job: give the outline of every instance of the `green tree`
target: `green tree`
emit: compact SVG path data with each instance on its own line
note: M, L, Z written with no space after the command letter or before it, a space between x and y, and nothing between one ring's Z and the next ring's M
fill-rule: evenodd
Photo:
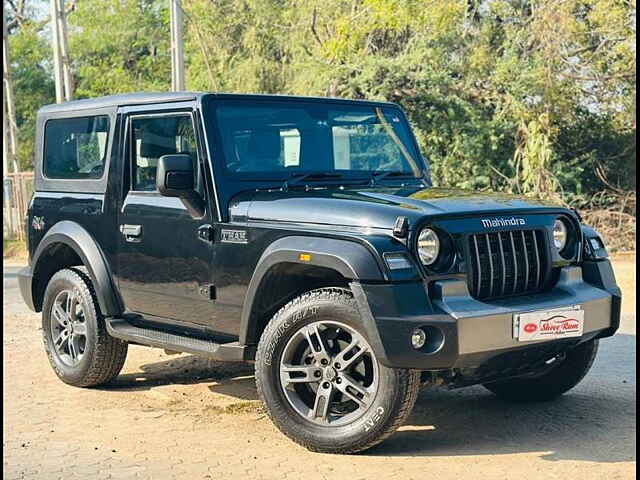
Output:
M321 95L388 100L400 103L407 111L437 184L469 188L488 188L561 198L576 203L588 203L593 194L606 188L617 193L635 188L635 78L635 0L185 0L187 87L194 90ZM168 6L165 0L80 0L68 17L71 55L78 98L132 91L170 89L170 68ZM53 101L46 26L34 8L25 12L20 27L11 31L23 164L31 160L34 114L39 105ZM25 0L31 5L43 5L43 0Z
M134 91L166 91L170 86L170 55L168 13L167 2L156 0L93 0L89 2L79 2L73 14L69 16L69 42L76 79L76 94L78 98L92 97Z
M635 116L635 3L616 0L550 0L542 2L521 0L387 0L227 1L187 0L186 4L189 40L189 86L200 90L270 92L383 99L401 103L409 114L437 183L468 188L493 188L558 197L564 183L573 191L593 191L605 186L596 173L596 166L623 188L635 187L635 142L631 141ZM614 176L621 163L632 175ZM608 139L606 143L595 142L591 136ZM580 138L571 136L580 128Z
M16 121L18 128L18 157L21 170L31 170L34 156L35 120L37 111L41 106L55 101L55 94L53 80L51 72L51 51L49 43L41 34L42 24L21 17L18 21L12 22L13 26L10 32L10 47L12 55L12 75L16 100Z

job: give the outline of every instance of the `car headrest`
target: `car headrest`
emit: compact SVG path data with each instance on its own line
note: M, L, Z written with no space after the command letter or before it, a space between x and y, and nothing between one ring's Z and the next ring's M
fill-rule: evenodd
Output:
M169 136L161 135L148 131L143 131L141 137L140 150L139 155L143 157L152 158L159 158L164 155L176 153L175 136Z
M280 133L278 129L264 129L252 132L248 145L248 153L255 158L265 158L274 159L279 157L281 152L281 146Z
M71 171L75 171L78 167L77 142L77 138L71 138L63 142L61 146L61 155L59 165L62 170Z

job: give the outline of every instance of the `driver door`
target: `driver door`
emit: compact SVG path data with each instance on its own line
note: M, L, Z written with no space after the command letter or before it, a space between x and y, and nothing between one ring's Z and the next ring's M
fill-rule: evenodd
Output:
M161 114L134 114L127 117L124 178L123 185L124 193L119 215L118 258L119 287L127 310L179 324L190 324L213 327L215 320L215 307L212 283L212 243L199 238L199 229L208 227L212 221L210 207L202 218L193 218L179 199L161 196L154 185L158 159L163 155L180 153L191 155L197 168L194 183L207 204L201 152L197 143L198 138L192 111Z

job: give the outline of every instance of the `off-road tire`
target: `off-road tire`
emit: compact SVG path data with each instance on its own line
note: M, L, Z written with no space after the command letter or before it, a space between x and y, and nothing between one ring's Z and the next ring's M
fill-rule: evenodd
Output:
M58 377L65 383L79 387L92 387L107 383L116 377L122 369L126 358L128 347L127 343L111 336L107 333L104 319L100 311L96 295L90 278L86 271L83 267L74 267L57 271L50 280L45 291L42 314L42 329L44 346L51 365ZM74 289L80 297L84 314L87 332L84 353L78 365L72 366L65 364L60 358L53 345L51 329L53 303L56 295L66 289Z
M276 426L292 440L312 451L327 453L349 454L366 450L383 441L405 422L415 403L420 387L420 375L418 371L390 368L378 363L379 381L377 393L363 416L341 426L318 425L304 418L293 409L285 397L279 378L279 367L281 355L289 339L303 326L322 320L337 320L347 325L366 337L356 303L351 292L342 288L322 288L299 296L280 309L270 321L260 339L256 357L256 382L259 395L265 406L267 413Z
M502 399L514 402L537 402L553 400L573 388L583 379L590 369L595 359L598 349L598 340L593 340L583 343L567 352L565 358L561 360L559 364L544 374L531 378L523 378L489 383L482 385Z

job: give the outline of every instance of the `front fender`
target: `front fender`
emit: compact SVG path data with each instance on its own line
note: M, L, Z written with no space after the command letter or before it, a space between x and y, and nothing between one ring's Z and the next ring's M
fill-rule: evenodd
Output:
M39 271L46 260L41 256L56 244L63 244L71 248L78 256L87 269L93 284L101 311L105 316L114 316L123 313L123 303L113 282L113 277L104 253L92 235L78 223L70 221L61 221L50 228L40 242L34 253L31 263L33 267L33 282L37 282Z
M581 229L584 242L584 256L586 260L600 260L608 258L608 253L602 237L596 230L589 226L581 223Z
M387 280L386 274L383 266L370 250L363 245L352 241L336 239L298 236L293 236L278 239L266 249L259 260L250 282L244 302L240 330L240 344L244 344L251 339L251 332L254 332L260 319L256 317L253 306L264 277L273 266L282 263L295 263L328 268L336 271L348 280L379 282Z
M266 249L261 257L255 270L252 280L258 275L277 263L287 262L292 263L301 263L329 268L337 271L348 279L358 279L362 281L381 281L386 279L384 270L372 252L364 246L352 241L338 239L296 236L278 239ZM301 253L310 255L310 260L303 260L299 257Z

